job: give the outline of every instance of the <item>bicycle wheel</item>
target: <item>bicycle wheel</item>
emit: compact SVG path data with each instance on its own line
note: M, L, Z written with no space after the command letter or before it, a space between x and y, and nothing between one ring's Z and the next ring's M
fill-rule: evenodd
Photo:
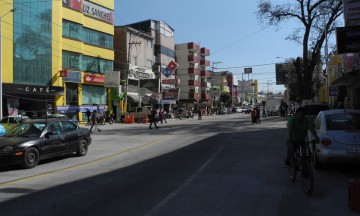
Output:
M301 183L303 190L305 194L309 195L311 194L313 190L314 178L313 171L311 166L310 161L306 160L301 162Z
M297 156L295 155L291 158L290 163L290 165L288 167L288 171L290 180L293 182L295 182L297 173Z

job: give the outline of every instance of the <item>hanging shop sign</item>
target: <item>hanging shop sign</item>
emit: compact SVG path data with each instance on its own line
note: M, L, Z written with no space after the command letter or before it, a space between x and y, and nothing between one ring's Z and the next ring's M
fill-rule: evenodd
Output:
M178 88L170 88L168 89L163 89L162 94L162 99L165 100L178 100L179 96L180 89Z
M62 78L64 80L62 81L68 82L81 83L81 74L80 72L72 71L68 71L67 74L67 76Z
M164 84L179 84L180 82L180 80L178 79L166 79L161 81L163 85Z
M105 79L104 76L89 74L85 74L84 77L84 82L89 83L95 83L100 84L104 83Z

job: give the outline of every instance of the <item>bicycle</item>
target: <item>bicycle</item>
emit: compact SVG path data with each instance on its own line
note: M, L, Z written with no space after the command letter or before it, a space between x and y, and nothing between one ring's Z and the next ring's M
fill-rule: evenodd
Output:
M314 175L313 170L311 165L312 159L311 152L309 146L309 144L315 142L313 141L309 141L305 142L302 142L298 147L290 160L290 164L288 168L289 177L292 182L295 182L297 174L297 171L300 171L301 175L301 182L302 188L305 194L309 195L312 193L314 184Z

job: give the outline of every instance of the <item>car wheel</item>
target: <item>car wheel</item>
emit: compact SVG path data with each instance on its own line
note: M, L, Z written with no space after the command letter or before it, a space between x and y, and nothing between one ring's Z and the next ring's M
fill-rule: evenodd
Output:
M87 154L88 150L88 145L87 141L82 139L79 143L77 153L76 151L77 156L85 156Z
M39 160L39 153L37 149L33 147L30 147L25 151L24 156L22 162L22 167L27 169L32 168L33 168L38 164Z

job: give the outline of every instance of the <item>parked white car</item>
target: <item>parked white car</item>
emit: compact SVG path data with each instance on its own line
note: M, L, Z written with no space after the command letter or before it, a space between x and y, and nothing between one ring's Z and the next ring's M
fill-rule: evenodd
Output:
M324 163L360 163L360 110L348 109L338 109L336 110L332 110L320 111L315 120L314 127L320 140L320 143L312 145L314 164L314 168L319 169ZM312 140L310 132L307 139Z

